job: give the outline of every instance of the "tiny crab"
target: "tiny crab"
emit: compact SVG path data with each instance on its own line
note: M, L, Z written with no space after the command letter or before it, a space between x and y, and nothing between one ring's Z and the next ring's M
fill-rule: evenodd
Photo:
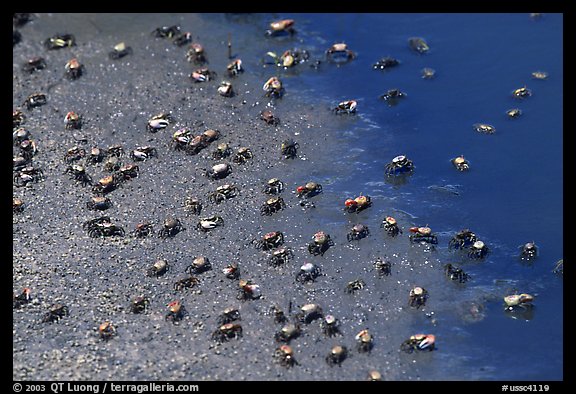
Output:
M228 199L232 198L238 195L239 189L235 185L227 184L223 184L225 185L218 186L215 191L209 194L208 199L215 204L219 204L224 201Z
M260 211L261 215L270 215L283 209L287 206L286 205L282 197L274 197L269 199L261 206Z
M153 30L151 34L155 37L160 38L171 38L175 36L180 33L180 29L181 30L179 25L175 25L171 26L165 26L159 27L154 30Z
M184 305L178 300L177 300L170 302L167 306L168 312L165 316L165 320L170 321L172 321L172 323L175 323L181 320L185 316L186 312Z
M292 36L295 32L294 27L295 21L292 19L285 19L281 20L270 22L269 29L264 33L268 36L274 37L277 36L288 35Z
M198 198L190 196L185 199L184 204L184 209L189 212L193 214L199 215L200 214L202 209L202 204L201 202Z
M322 185L315 182L308 182L304 185L298 186L296 189L296 195L299 197L305 197L307 198L315 196L323 191L322 190Z
M274 357L277 362L281 365L285 367L291 367L297 363L294 357L294 353L292 348L288 345L281 345L275 350Z
M262 192L266 194L270 194L274 195L279 194L284 190L285 186L284 182L277 178L270 178L266 183L266 184L262 190Z
M321 269L317 266L312 263L308 262L301 266L299 271L296 276L296 281L303 283L310 282L314 282L317 277L321 275Z
M231 263L222 269L223 274L229 279L238 279L240 275L240 271L239 267L237 263Z
M343 43L336 43L326 50L326 57L328 61L336 63L344 63L348 62L352 60L356 57L356 54L347 47L347 44Z
M296 314L295 319L301 323L310 324L313 320L319 319L323 317L323 313L322 309L319 305L315 304L306 304L300 308L300 312Z
M427 53L430 49L427 43L423 38L419 37L410 37L408 41L409 47L413 50L421 54Z
M268 79L265 83L262 88L265 92L265 96L268 97L279 98L283 96L284 90L283 85L279 78L273 76Z
M411 227L409 231L411 233L409 237L410 241L419 243L424 242L432 244L437 244L438 240L436 234L432 233L431 227Z
M73 58L66 63L65 67L65 71L66 75L69 79L74 80L78 78L83 74L84 66L84 65L79 62L76 58Z
M47 313L45 313L42 319L42 322L46 323L48 322L52 322L60 320L60 319L69 315L69 310L67 306L62 304L56 304L52 306L51 307Z
M21 142L19 146L22 157L23 157L27 160L31 160L37 152L38 150L35 141L28 139L26 139Z
M537 257L538 255L538 248L534 241L532 241L520 246L519 249L521 250L520 254L520 258L523 260L531 260Z
M483 241L477 240L468 248L468 257L476 259L481 259L485 257L488 253L489 252L489 248L487 247Z
M218 143L216 150L212 152L212 158L217 159L215 160L220 160L229 156L233 153L231 149L227 143L220 143L219 145Z
M375 370L370 370L368 373L367 380L370 381L381 381L382 379L382 375L379 371Z
M177 34L173 39L173 44L181 47L188 44L192 42L193 38L192 39L192 34L189 32L183 32L185 33Z
M29 110L36 107L44 105L47 103L47 98L45 94L41 93L34 93L27 97L23 104L28 110Z
M24 202L23 200L19 198L13 197L13 212L15 213L22 212L24 209Z
M193 71L190 75L190 78L195 82L206 82L211 80L217 77L217 73L208 69L208 68L204 67L203 68L197 69Z
M531 73L531 76L535 79L543 80L548 78L548 73L544 71L535 71Z
M97 182L93 188L93 192L99 195L106 194L118 188L122 183L122 179L116 174L108 176L102 178Z
M84 157L86 153L84 149L77 146L68 149L64 157L64 161L67 163L71 163L71 162L80 160Z
M385 93L379 96L379 98L387 102L390 106L397 104L398 100L407 96L407 94L403 92L398 89L394 88L395 89L390 89Z
M325 335L331 337L339 335L342 335L340 331L338 319L332 315L326 315L322 321L321 322L321 327Z
M523 99L531 96L532 95L532 91L525 86L520 88L519 88L512 91L512 95L514 98Z
M203 46L199 43L192 43L189 48L186 54L186 59L190 62L198 65L202 65L208 62L207 61L205 51Z
M260 286L256 284L253 284L250 280L240 279L239 284L240 292L238 296L238 299L244 300L257 299L261 297L261 293Z
M44 46L49 50L60 49L68 47L75 46L75 37L71 34L65 34L61 35L57 35L52 37L47 38L44 42Z
M129 165L124 165L119 168L118 169L116 175L120 181L125 181L129 180L138 176L139 168L137 165L131 164L127 164Z
M180 232L185 229L182 224L180 220L176 218L167 218L164 223L161 229L159 230L158 235L160 238L164 238L173 237Z
M344 361L347 358L348 354L348 350L346 346L341 345L337 345L333 347L332 347L329 353L326 357L326 362L331 366L338 365Z
M29 140L31 138L31 134L30 131L24 128L20 127L13 131L13 141L15 146L19 145L20 144L25 141Z
M112 223L110 218L107 216L103 216L87 221L83 224L83 228L87 230L90 237L95 238L99 237L120 236L124 236L124 230L123 228Z
M423 306L425 306L425 304L429 296L427 290L422 287L416 286L410 290L409 297L409 305L418 309Z
M208 258L204 256L199 256L194 258L191 264L186 267L185 272L189 272L191 274L197 274L210 270L212 267L210 262Z
M82 124L82 120L81 116L76 113L72 111L69 111L65 116L64 121L65 127L67 130L76 129L80 129Z
M147 130L151 132L156 132L167 127L174 119L169 113L161 113L152 117L147 123Z
M206 137L203 134L199 134L201 135L194 136L190 139L189 139L187 144L183 148L186 152L187 153L191 155L195 155L208 146L208 142Z
M175 291L179 291L186 288L191 288L195 286L200 283L199 279L193 276L191 276L177 281L177 282L174 283L173 288Z
M384 229L388 235L394 237L398 235L398 234L402 234L402 231L398 226L396 219L390 216L387 216L382 222L380 226L380 227Z
M469 161L465 159L463 155L461 155L457 157L450 160L456 169L462 172L464 171L468 171L470 169L470 165Z
M13 130L19 127L24 123L26 119L26 115L20 110L19 109L15 109L14 111L13 109Z
M284 159L294 159L297 155L297 149L299 148L299 144L291 139L287 139L282 142L281 145L280 149Z
M150 302L148 298L144 296L136 296L131 300L130 305L130 311L133 313L137 314L144 313L150 304Z
M148 159L149 158L158 156L157 155L157 151L154 147L148 146L139 146L141 147L136 147L130 154L131 158L135 161L144 161Z
M31 301L31 289L27 287L25 287L20 294L16 295L17 294L13 292L13 308L15 309L19 308L28 303Z
M357 101L353 100L346 100L348 101L343 101L339 103L336 107L333 108L333 111L337 114L352 114L356 113L357 103Z
M227 65L227 72L230 77L234 77L243 72L244 70L242 66L242 60L240 59L236 59Z
M105 321L105 322L99 325L98 330L99 335L101 339L106 341L112 338L116 333L116 328L109 321Z
M65 172L71 174L72 178L83 186L92 185L92 179L87 173L83 165L74 164L69 166L68 166Z
M164 275L169 269L169 265L167 261L163 259L158 259L148 268L146 272L147 276L152 277L158 277Z
M147 221L143 222L137 223L133 231L134 236L138 238L142 238L147 236L153 233L153 226L150 222Z
M117 145L112 145L107 148L106 151L106 155L109 157L121 158L124 154L124 150L122 146L115 144Z
M519 308L525 309L529 308L533 306L532 301L534 300L534 296L526 293L520 294L515 294L504 297L504 301L507 309L512 310L517 309L521 309Z
M18 171L22 169L27 165L30 163L31 159L30 157L25 157L21 155L18 155L13 157L13 169L14 171Z
M260 119L261 119L269 125L273 125L275 126L279 124L279 119L277 116L276 117L272 111L267 109L268 110L263 110L260 115Z
M113 50L108 53L109 58L113 60L116 60L133 53L131 52L133 52L131 47L127 46L124 42L120 42L113 47Z
M385 169L385 174L388 176L394 176L403 174L410 173L414 170L414 165L412 161L408 159L405 155L399 155L394 157L390 163L386 164Z
M232 171L231 167L229 164L225 163L221 163L213 166L210 170L205 172L205 175L210 178L215 180L218 179L222 179L229 175Z
M384 57L374 64L373 65L373 69L378 70L385 70L394 67L398 66L400 63L397 59L390 57Z
M233 97L234 95L234 91L231 83L226 81L222 81L218 87L217 90L220 95L224 97Z
M468 229L463 229L454 235L450 241L448 245L450 249L462 249L467 248L471 246L478 240L476 234Z
M182 128L173 133L172 139L172 146L175 150L179 151L183 150L187 150L189 142L193 139L192 131L187 128Z
M224 220L219 216L213 215L208 217L200 219L199 224L198 222L197 228L205 232L209 231L215 228L216 227L221 226L224 224Z
M426 67L421 70L421 77L424 79L432 79L435 77L436 73L437 72L433 69L429 67Z
M471 277L460 268L449 263L444 266L444 272L446 277L453 281L458 281L459 283L463 283L467 282L470 278Z
M45 59L41 57L34 57L27 60L27 61L23 63L22 68L23 72L25 72L31 74L39 70L45 69L47 65Z
M222 325L230 323L234 321L241 320L241 317L240 312L237 308L233 307L228 307L223 310L223 312L218 316L217 320L219 325Z
M374 267L380 275L387 276L391 275L392 262L391 264L391 262L387 260L382 260L379 256L374 263Z
M400 345L400 350L408 353L412 353L415 351L430 351L434 350L435 346L435 336L431 334L417 334L411 336Z
M344 201L344 211L351 213L355 212L358 213L371 206L372 205L371 198L372 197L361 195L353 199L350 198Z
M94 164L102 162L106 155L105 153L106 153L104 149L101 149L97 147L92 147L86 159L86 162L90 164Z
M235 155L233 157L233 162L237 164L243 164L247 162L249 160L253 158L253 154L251 150L247 147L240 147L237 151Z
M277 342L281 342L288 343L293 339L297 338L301 334L301 330L298 324L289 323L289 324L283 326L279 331L275 333L274 337Z
M36 183L42 181L44 177L43 171L39 168L31 166L26 166L28 167L21 168L18 173L14 174L14 182L15 186L20 187L26 186L30 183Z
M360 279L356 279L347 283L345 290L347 293L352 294L359 290L363 289L365 285L364 281Z
M308 250L310 254L315 255L323 255L327 251L329 247L334 245L334 243L328 234L322 231L319 231L312 236L313 241L308 246Z
M268 263L273 266L278 266L282 265L291 260L294 256L292 250L286 247L280 247L274 250L273 250L268 260Z
M350 230L347 235L347 238L349 242L356 240L359 240L366 237L370 234L369 228L365 225L360 223L355 225L350 229Z
M370 352L373 346L373 338L371 334L368 329L364 329L362 330L356 334L355 339L357 344L357 348L359 352Z
M473 129L478 132L480 133L487 134L494 134L496 130L496 128L495 127L489 124L481 123L477 123L473 124Z
M288 320L285 314L277 305L273 305L270 309L270 312L273 313L274 317L274 322L277 323L284 323L288 321Z
M522 110L518 108L513 108L506 111L506 115L510 118L517 118L521 116L522 114Z

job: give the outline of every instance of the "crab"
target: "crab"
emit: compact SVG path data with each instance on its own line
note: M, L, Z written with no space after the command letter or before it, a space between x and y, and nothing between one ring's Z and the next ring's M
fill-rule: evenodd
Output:
M94 219L89 220L83 223L83 228L88 231L88 235L93 238L101 237L116 236L124 236L125 232L123 228L112 223L110 217L106 216L102 216Z
M178 46L181 47L188 44L192 42L192 34L189 32L183 32L185 33L178 34L174 37L173 42L173 44Z
M44 105L47 103L47 98L45 94L41 93L34 93L27 97L23 104L29 111L33 108Z
M131 158L135 161L144 161L148 159L149 158L158 156L156 148L149 146L139 146L141 147L136 147L130 154Z
M277 342L281 342L288 343L293 339L297 338L301 334L301 330L298 324L289 323L283 326L279 331L274 334L274 337Z
M279 98L283 96L284 90L282 83L279 78L278 78L274 76L268 79L263 86L262 89L266 92L265 95L267 97Z
M203 46L199 43L192 43L189 48L186 54L186 59L190 62L198 65L202 65L207 63L206 55Z
M106 156L110 157L121 158L124 154L124 150L122 146L117 144L109 146L106 150Z
M240 279L239 284L240 292L237 299L244 300L257 299L261 297L261 291L259 285L255 284L250 280Z
M47 38L44 42L44 46L49 50L60 49L68 47L75 46L75 37L71 34L63 34Z
M470 165L469 161L465 159L463 155L461 155L457 157L450 160L456 169L462 172L464 171L468 171L470 169Z
M424 226L426 227L411 227L409 230L411 234L410 234L409 238L412 243L417 242L419 243L424 242L432 244L437 244L438 240L436 234L432 233L431 227Z
M412 353L415 351L431 351L435 349L435 335L431 334L416 334L411 336L400 345L400 350L408 353Z
M124 181L129 180L138 176L139 168L137 165L131 164L127 164L129 165L124 165L119 168L117 174L117 175L121 181Z
M291 260L294 256L292 250L286 247L280 247L274 250L273 250L270 256L268 261L270 265L274 266L278 266L282 265Z
M68 78L72 80L78 79L83 73L84 67L84 65L79 62L76 58L74 58L70 60L65 64L65 73Z
M23 169L25 167L30 164L31 160L31 158L22 156L23 155L15 155L17 156L13 156L13 170L15 171L19 171Z
M48 312L43 315L42 322L44 323L57 321L64 317L69 316L69 310L67 306L62 304L56 304L52 306L51 307Z
M387 260L382 260L379 256L374 263L374 267L380 275L387 276L391 275L392 262L391 264L391 262Z
M86 159L86 162L90 164L94 164L102 162L106 155L105 149L101 149L97 147L92 147Z
M371 198L372 197L361 195L353 199L350 198L344 201L344 211L351 213L355 212L358 213L371 206L372 205Z
M304 185L298 186L296 189L296 195L299 197L303 197L307 198L315 196L323 191L322 190L322 185L315 182L308 182Z
M428 291L422 287L416 286L410 290L409 297L409 304L410 306L418 309L423 306L425 306L425 304L429 296Z
M310 55L308 51L295 48L294 49L290 49L283 52L282 55L278 56L273 52L266 53L271 56L274 60L275 64L279 67L289 68L299 64L305 62L309 59Z
M359 352L370 352L373 346L373 338L371 334L368 329L364 329L362 330L356 334L355 339L357 344L357 348Z
M334 106L333 111L337 114L352 114L356 113L357 103L357 101L353 100L348 100L340 102L335 108Z
M496 130L496 128L495 127L489 124L481 123L477 123L473 124L473 129L478 132L480 133L487 134L494 134Z
M31 183L36 183L44 180L43 171L39 168L31 166L27 166L22 168L15 174L13 178L15 186L19 187L23 187Z
M163 259L158 259L148 268L146 272L147 276L152 277L158 277L163 275L168 271L170 266L169 265L167 261Z
M277 178L270 178L266 183L266 184L262 190L263 193L268 194L276 195L281 193L284 189L286 184L279 179Z
M238 279L240 275L240 271L239 267L237 263L231 263L222 269L223 274L229 279Z
M231 167L229 164L225 163L221 163L215 165L209 170L205 172L205 175L210 178L215 180L220 179L222 179L229 175L232 171Z
M460 283L464 283L470 279L470 276L466 273L460 268L449 263L445 265L444 266L444 272L446 277L453 281L457 281Z
M106 194L118 188L122 183L122 179L117 174L113 174L102 178L96 183L92 190L95 194L100 195Z
M159 230L158 235L161 238L166 238L173 237L177 234L185 229L182 224L180 220L176 218L167 218L164 223L161 229Z
M106 321L99 325L98 329L98 333L101 339L106 341L112 338L116 333L116 328L108 321Z
M513 108L506 111L506 115L510 118L517 118L521 116L522 114L522 110L518 108Z
M347 293L352 294L359 290L363 289L365 285L364 281L360 279L356 279L347 283L345 290Z
M280 122L279 118L276 116L274 114L271 110L267 109L261 112L260 117L266 124L275 126L279 124Z
M277 323L284 323L288 321L288 319L285 314L277 305L273 305L272 307L271 305L270 311L274 316L274 322Z
M328 234L323 231L319 231L312 236L313 241L308 246L308 250L310 254L315 255L323 255L327 251L329 247L334 245L334 243Z
M180 33L180 26L178 25L174 25L172 26L165 26L159 27L154 30L153 30L151 34L155 37L160 38L171 38L175 36Z
M525 86L520 88L519 88L512 91L512 95L514 98L523 99L531 96L532 94L531 90Z
M240 147L232 159L234 163L239 164L243 164L247 162L249 160L253 158L253 154L251 150L247 147Z
M242 60L240 59L236 59L227 65L227 72L230 77L234 77L243 72L244 70L242 66Z
M68 111L64 118L65 129L69 130L74 129L80 129L82 125L82 117L76 113L72 111Z
M328 61L336 63L344 63L348 62L352 60L356 57L356 54L347 47L347 44L343 43L336 43L326 50L326 57Z
M64 160L66 163L70 163L74 161L78 161L84 157L86 153L84 149L77 146L68 149L65 155L64 156Z
M429 67L426 67L421 70L421 77L424 79L432 79L435 77L436 73L437 72L433 69Z
M298 364L294 357L294 353L292 348L288 345L281 345L275 350L274 355L275 360L281 365L285 367L291 367Z
M223 310L223 312L218 316L217 320L219 325L222 325L230 323L234 321L241 320L241 317L240 312L237 308L233 307L228 307Z
M260 211L261 215L268 215L268 216L285 208L287 206L286 205L282 197L273 197L269 199L261 206Z
M197 228L205 232L209 231L215 228L216 227L221 226L224 224L224 220L219 216L214 215L200 219L199 224L198 222Z
M19 147L21 154L21 158L22 156L25 160L30 161L38 151L36 143L32 140L28 139L24 139L19 145Z
M299 148L299 144L291 139L287 139L282 142L281 145L280 149L284 159L294 159L297 155L297 149Z
M317 277L321 275L321 269L317 266L312 263L308 262L301 266L299 271L296 276L296 281L303 283L310 282L314 282Z
M210 262L208 258L204 256L199 256L194 258L191 264L186 267L185 272L189 272L191 274L197 274L210 270L212 267Z
M301 323L310 324L313 320L319 319L323 317L323 313L322 309L319 305L315 304L306 304L300 308L300 312L296 314L295 319Z
M390 216L386 216L384 220L382 222L380 226L380 227L384 229L388 235L394 237L398 235L398 234L402 234L402 231L398 226L396 219Z
M519 249L521 250L520 254L520 258L523 260L531 260L537 257L538 255L538 248L534 241L532 241L520 246Z
M73 179L80 183L82 186L91 185L92 185L92 179L86 172L85 168L81 165L74 164L69 166L68 166L65 172L66 173L70 173Z
M271 22L269 26L269 29L265 31L266 36L275 37L277 36L288 35L292 36L296 32L294 28L295 21L292 19L282 19L284 20L279 20Z
M184 150L187 154L194 155L198 154L202 150L208 146L208 139L204 134L200 134L187 139L188 140L187 144L179 147L180 150Z
M35 57L28 59L22 66L22 71L31 74L39 70L45 69L47 65L45 59L41 57Z
M326 315L320 324L323 331L326 336L331 337L343 334L340 331L338 319L332 315Z
M172 115L168 113L161 113L152 117L147 123L147 130L151 132L156 132L167 127L170 123L174 121Z
M25 287L20 294L16 295L17 294L13 292L13 308L16 309L21 307L26 304L27 304L32 300L31 295L31 289L27 287Z
M394 88L395 89L390 89L385 93L379 96L379 98L387 102L391 106L397 104L398 100L407 96L407 94L403 92L398 89Z
M531 73L531 76L535 79L543 80L548 78L548 72L542 71L535 71Z
M401 63L396 59L388 56L381 59L373 65L373 69L378 70L383 70L397 66Z
M208 68L204 67L202 68L197 69L190 74L190 78L195 82L206 82L211 80L217 77L217 73L208 69Z
M191 288L200 283L199 279L193 276L192 276L179 280L173 284L173 288L175 291L179 291L185 288Z
M523 309L527 309L533 307L532 301L534 300L534 296L526 293L519 294L514 294L504 297L504 300L507 310Z
M153 233L153 226L150 222L147 221L143 222L137 223L133 231L134 236L138 238L142 238L147 236Z
M137 314L144 313L149 306L150 302L148 298L144 296L136 296L131 300L130 305L130 311L133 313Z
M220 95L224 97L233 97L234 95L235 94L231 83L226 81L222 81L218 87L217 90Z
M347 238L349 242L356 240L359 240L366 237L370 234L369 228L366 225L358 223L360 224L353 225L347 235Z
M454 235L450 241L448 245L450 249L463 249L467 248L471 246L478 240L476 234L468 229L463 229Z
M26 115L20 110L19 109L15 109L14 111L13 109L13 130L21 126L26 120Z
M427 43L423 38L419 37L410 37L408 41L409 47L413 50L421 54L427 53L430 49Z
M24 202L23 200L19 198L13 197L13 213L16 213L23 212L24 208Z
M412 161L408 159L405 155L399 155L394 157L390 163L386 164L385 168L385 172L386 176L395 176L403 174L411 173L414 169L414 165Z
M177 322L183 319L186 314L186 310L183 304L178 299L167 304L168 313L165 316L165 320L170 321L175 324Z
M14 127L17 127L13 132L13 140L14 146L18 146L19 145L23 142L31 139L31 135L30 131L22 127L18 127L19 125L18 123L18 125Z
M113 60L116 60L133 53L131 52L133 52L131 47L127 46L124 42L120 42L113 47L113 50L108 53L109 58Z
M212 158L219 160L223 159L231 155L232 154L232 150L231 149L227 143L220 143L219 145L218 143L216 150L212 152Z
M218 186L215 191L209 194L208 199L215 204L219 204L224 201L231 198L235 197L239 193L239 189L234 185L228 184L223 184L225 185Z
M487 247L483 241L477 240L468 248L468 257L475 259L481 259L485 257L489 252L489 248Z
M203 207L201 202L199 199L195 197L190 196L185 198L184 205L184 209L189 212L193 214L199 215L201 213L202 207Z
M333 347L332 347L330 351L326 357L326 362L331 366L338 365L344 361L347 358L348 354L348 350L346 346L341 345L337 345Z

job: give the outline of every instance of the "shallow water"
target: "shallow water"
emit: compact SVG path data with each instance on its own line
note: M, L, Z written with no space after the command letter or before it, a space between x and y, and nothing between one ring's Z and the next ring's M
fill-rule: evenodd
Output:
M220 69L226 64L228 32L232 32L233 53L241 55L247 70L241 96L225 114L224 130L236 145L241 144L239 127L264 104L257 87L248 84L278 74L286 86L286 97L273 104L281 119L285 112L289 125L280 129L280 135L291 135L301 143L301 161L261 163L260 182L278 174L292 186L314 179L324 186L324 192L313 199L317 208L303 212L285 191L290 210L257 220L222 208L226 219L235 217L252 239L270 230L282 230L297 254L292 267L270 271L263 263L246 264L249 273L263 286L266 301L242 304L245 339L222 347L222 356L206 362L210 374L200 375L206 354L214 351L203 344L193 365L174 347L159 361L159 350L183 337L186 341L203 337L208 329L195 321L193 333L170 327L165 343L150 340L163 327L157 314L151 317L155 330L141 328L117 306L128 296L121 292L126 283L154 294L158 305L172 297L159 286L133 278L140 250L186 259L192 247L179 238L174 240L181 248L150 243L102 246L94 252L94 260L126 262L112 270L121 281L108 284L109 265L98 263L95 272L86 255L72 253L73 260L53 263L79 275L75 281L96 273L97 309L60 337L48 335L40 350L49 353L54 344L81 343L89 347L91 357L104 357L110 371L132 359L136 366L90 377L135 378L154 369L154 365L137 366L144 356L167 370L156 378L199 379L364 379L366 368L379 368L388 380L563 380L563 280L551 272L563 252L562 85L562 14L547 14L535 21L526 14L258 14L155 15L79 15L69 18L45 14L28 29L49 34L62 31L63 25L83 43L79 51L105 85L86 82L76 108L89 113L95 101L102 116L96 114L91 127L103 143L146 141L163 144L161 136L147 137L140 132L148 116L162 109L171 110L186 124L193 124L206 105L180 99L202 88L180 88L178 81L187 79L187 65L174 48L149 38L149 31L156 26L179 23L206 46L211 68ZM285 372L274 368L258 371L274 344L250 342L274 333L271 323L256 328L255 319L265 319L268 304L276 302L286 308L289 300L296 305L316 301L342 320L347 345L357 331L368 326L378 340L371 355L355 355L338 369L315 364L334 341L321 338L319 327L308 327L303 337L292 342L302 367ZM160 159L157 170L151 165L138 181L155 191L133 209L112 211L130 224L147 212L158 219L179 208L183 188L189 191L203 185L198 168L184 167L173 173L165 172L169 162ZM111 306L127 340L150 343L149 347L107 357L84 333ZM331 233L337 245L313 261L321 264L325 275L312 285L283 289L282 282L291 281L293 268L310 259L303 248L318 228ZM257 256L241 232L221 237L193 237L194 252L215 253L223 248L221 262L237 257L245 261ZM473 261L447 250L448 240L462 228L471 228L492 251L483 261ZM267 51L279 52L294 47L308 49L312 60L323 59L317 70L305 63L287 71L263 63ZM225 285L188 298L191 314L212 319L233 287ZM435 333L439 350L416 358L396 353L401 338L423 331ZM107 49L120 41L147 43L125 66L107 65L94 69ZM392 185L384 175L384 166L400 153L409 156L417 168L404 184ZM509 316L503 310L502 297L514 290L536 295L532 314ZM435 250L409 245L408 227L428 224L440 238ZM272 19L295 18L297 35L277 40L263 38L263 31ZM348 64L337 65L324 62L324 49L343 40L358 57ZM410 310L405 304L405 290L420 284L431 292L429 303L422 311ZM341 208L344 200L362 193L372 197L373 206L358 215L343 215ZM444 279L441 268L446 262L459 263L473 279L460 287ZM258 346L256 361L237 374L227 369L248 346ZM396 217L405 233L399 238L387 238L378 226L386 214ZM375 257L385 255L394 262L392 277L378 278L371 269ZM371 236L356 243L345 242L349 226L359 221L370 226ZM518 246L534 240L541 250L533 264L518 260ZM334 117L329 110L345 99L358 100L357 115ZM422 56L408 49L408 37L423 36L432 49ZM165 69L143 74L133 72L148 54L150 64L163 59ZM393 107L377 97L393 87L408 94ZM396 57L402 64L387 71L372 70L372 64L384 56ZM342 293L345 283L361 276L367 287L351 297ZM448 160L462 154L472 163L470 172L458 173ZM16 288L26 285L26 270L43 270L43 261L17 270ZM17 222L14 248L17 259L27 259L20 236L22 223ZM520 102L511 98L511 91L527 84L534 95ZM54 87L53 96L70 106L70 89L64 84ZM478 134L471 125L479 122L493 124L497 130L493 135ZM139 186L122 193L126 200L137 199L149 190ZM25 87L61 78L48 69L44 77L23 83ZM36 55L34 45L19 50L15 68L25 56ZM506 119L505 110L519 106L524 113L519 119ZM433 67L437 73L432 81L420 78L422 67ZM261 200L257 186L245 184L246 196ZM530 73L541 69L549 73L547 80L533 80ZM26 229L30 234L44 229L41 221ZM248 212L252 203L238 203L237 212ZM42 143L68 136L44 134ZM65 198L72 205L78 197L70 192ZM53 62L67 56L51 52ZM217 284L216 272L205 279ZM110 72L125 73L107 80ZM51 121L50 111L38 112ZM528 360L521 368L513 360ZM72 227L70 237L82 231ZM236 180L245 182L243 170ZM247 111L241 99L253 107ZM159 283L168 286L173 277ZM18 338L18 353L24 347ZM26 88L17 94L30 94Z

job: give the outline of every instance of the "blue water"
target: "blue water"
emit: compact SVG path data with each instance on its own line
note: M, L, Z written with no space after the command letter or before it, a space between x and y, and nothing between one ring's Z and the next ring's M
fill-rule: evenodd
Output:
M474 272L473 291L495 294L513 289L537 295L532 319L513 319L503 313L500 297L486 302L485 320L462 327L464 339L454 348L443 348L445 352L466 356L467 363L476 373L471 378L496 380L503 379L552 380L563 379L563 280L551 272L556 261L563 257L563 15L546 13L540 20L532 20L528 14L281 14L278 18L294 18L297 22L300 45L317 51L343 41L358 55L354 61L339 66L323 63L319 71L306 70L293 79L287 74L289 90L331 101L334 106L341 100L354 99L359 103L356 117L342 117L342 130L333 137L347 145L348 152L337 162L352 169L352 175L336 180L331 188L351 192L358 191L382 197L391 208L408 212L420 226L427 224L441 234L441 245L460 229L471 228L492 250L484 262L464 266ZM395 186L385 181L384 165L398 154L408 155L417 168L406 184ZM540 249L539 257L529 265L518 259L518 246L534 240ZM408 49L408 37L425 37L431 49L422 56ZM396 105L391 107L377 97L394 87L408 95ZM401 61L400 66L384 71L373 70L371 65L386 55ZM471 172L461 173L453 168L449 160L461 154L471 162ZM494 135L480 134L471 128L478 121L497 127ZM511 91L526 85L534 95L523 100L513 99ZM459 195L428 189L433 185L452 185ZM436 69L436 77L430 80L422 79L419 71L425 67ZM510 120L504 111L519 107L524 115ZM545 80L532 79L532 71L546 71L550 76ZM445 329L448 336L461 329L454 327ZM501 289L494 280L502 280L509 286ZM286 49L295 42L276 44Z

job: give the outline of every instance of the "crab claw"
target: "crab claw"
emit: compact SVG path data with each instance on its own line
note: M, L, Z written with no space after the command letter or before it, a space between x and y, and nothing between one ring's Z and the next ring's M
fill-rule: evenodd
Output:
M427 349L431 350L434 348L435 344L435 337L432 333L427 335L423 335L425 339L422 339L418 345L418 348L422 350Z
M347 199L344 204L345 204L346 207L349 207L357 205L359 203L356 200L352 199Z

